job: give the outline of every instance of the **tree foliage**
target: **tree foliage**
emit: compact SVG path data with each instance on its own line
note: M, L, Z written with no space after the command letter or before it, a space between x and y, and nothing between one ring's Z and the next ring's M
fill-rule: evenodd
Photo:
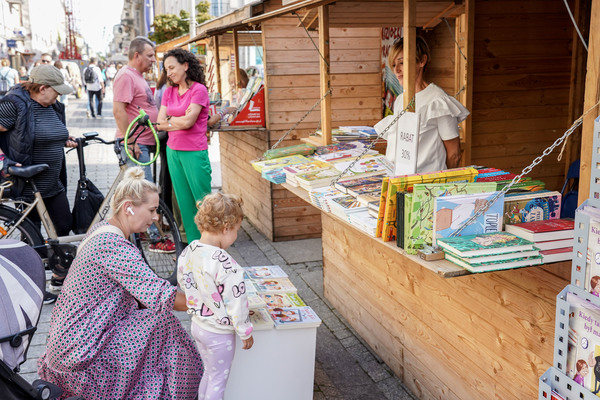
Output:
M160 14L155 16L152 26L154 30L154 32L148 35L150 39L158 44L168 41L183 35L189 33L189 26L190 14L185 10L180 10L179 15L171 14ZM209 14L209 9L210 5L208 1L202 1L196 5L196 22L200 24L212 18Z

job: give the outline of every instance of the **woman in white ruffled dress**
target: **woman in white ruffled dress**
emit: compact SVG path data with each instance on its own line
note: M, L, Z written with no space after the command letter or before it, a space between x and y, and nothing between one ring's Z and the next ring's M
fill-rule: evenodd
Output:
M444 169L458 167L461 157L460 142L458 124L468 116L469 112L460 102L433 83L425 81L424 76L426 68L430 58L428 45L422 37L417 36L416 45L415 103L417 112L420 116L418 150L416 172L421 173L438 171ZM398 39L390 50L388 63L401 84L403 79L403 39ZM399 95L394 104L394 116L388 116L374 126L379 133L404 109L403 96ZM395 162L397 123L384 137L388 142L386 156L390 161Z

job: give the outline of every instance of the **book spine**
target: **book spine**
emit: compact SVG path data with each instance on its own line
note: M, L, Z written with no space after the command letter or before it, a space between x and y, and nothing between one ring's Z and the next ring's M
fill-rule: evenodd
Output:
M404 215L405 215L404 211L405 203L405 192L397 192L397 214L396 212L398 222L397 231L397 246L404 249L404 238L405 220Z
M378 214L378 218L376 232L376 237L382 237L383 227L383 221L385 213L385 208L387 196L387 191L389 183L389 178L384 178L382 182L382 187L381 192L379 209Z

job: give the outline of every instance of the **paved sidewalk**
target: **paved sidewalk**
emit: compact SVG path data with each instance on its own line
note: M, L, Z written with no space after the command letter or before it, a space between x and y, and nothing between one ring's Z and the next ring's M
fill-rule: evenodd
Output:
M324 297L322 284L323 272L321 241L317 239L300 240L280 243L271 243L249 223L244 221L237 240L228 252L243 266L260 265L280 265L289 275L302 299L315 310L324 323L317 330L314 400L343 400L347 399L374 400L410 400L414 398L385 364L369 348L362 339L346 322ZM70 98L67 110L67 125L72 135L76 136L89 131L97 131L104 139L113 139L115 123L112 114L111 93L109 89L103 108L103 119L87 119L86 114L87 99ZM87 176L98 186L101 191L105 192L118 172L115 154L110 146L95 145L86 149ZM53 305L43 307L38 329L28 352L28 361L22 365L21 374L30 382L37 378L37 360L44 353ZM73 152L68 154L69 196L72 202L78 176L77 156ZM213 167L213 186L220 185L220 168L218 152L218 140L213 140L209 153ZM189 333L190 322L188 315L182 312L175 312ZM261 400L257 399L227 399L232 400Z

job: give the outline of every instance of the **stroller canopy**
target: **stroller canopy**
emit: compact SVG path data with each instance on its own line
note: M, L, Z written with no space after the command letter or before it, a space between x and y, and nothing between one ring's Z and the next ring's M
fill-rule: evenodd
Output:
M37 325L42 305L45 285L45 272L43 262L34 249L22 242L10 239L1 239L0 244L0 322L0 357L11 369L15 369L26 360L26 354L33 332L29 330ZM15 339L15 335L22 337L22 341Z

